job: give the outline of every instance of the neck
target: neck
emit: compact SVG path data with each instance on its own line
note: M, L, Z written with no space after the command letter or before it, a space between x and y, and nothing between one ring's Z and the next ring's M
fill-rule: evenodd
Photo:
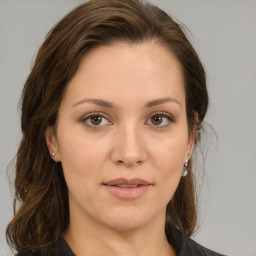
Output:
M159 225L159 220L154 220L149 225L132 230L114 230L108 227L96 226L93 220L89 221L83 225L76 225L79 224L71 219L70 225L66 232L62 235L76 256L84 255L99 256L111 255L116 256L122 255L123 256L153 256L157 255L166 256L176 256L175 251L168 242L165 233L165 220L163 217L162 226Z

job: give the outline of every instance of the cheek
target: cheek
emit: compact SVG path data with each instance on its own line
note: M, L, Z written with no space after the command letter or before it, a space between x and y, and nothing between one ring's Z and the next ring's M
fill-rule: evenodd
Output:
M89 190L93 189L93 185L97 184L101 182L99 173L103 168L106 161L107 156L108 152L108 144L105 140L101 139L95 139L95 136L87 135L81 127L74 132L70 133L69 130L73 130L67 126L69 125L62 125L62 129L59 130L58 144L63 170L67 184L70 190L81 190L79 191Z
M157 164L162 166L164 170L166 169L173 170L173 171L178 168L179 169L184 164L187 151L187 140L182 137L180 137L175 138L169 138L163 141L162 142L160 147L154 147L151 154L153 155Z
M97 150L90 141L83 140L80 138L79 140L75 139L62 141L62 145L60 153L62 160L62 165L65 179L69 190L70 198L82 207L84 201L91 202L92 194L96 194L95 193L97 187L101 182L99 173L101 169L103 164L102 158L103 152L101 147L101 151Z
M158 184L161 184L162 188L166 189L167 197L171 197L175 191L178 185L181 178L181 173L184 165L187 148L187 143L183 135L182 139L177 138L171 138L166 140L161 144L161 148L155 147L151 154L153 158L153 160L155 167L156 172L157 170L157 176L156 174Z
M69 127L69 124L64 124L60 125L63 128L59 130L58 143L61 160L61 162L68 164L77 168L80 164L83 169L87 166L89 167L93 161L94 166L101 162L97 160L100 160L103 156L106 149L104 144L104 140L95 140L95 137L93 135L86 133L84 127L81 125L74 125Z

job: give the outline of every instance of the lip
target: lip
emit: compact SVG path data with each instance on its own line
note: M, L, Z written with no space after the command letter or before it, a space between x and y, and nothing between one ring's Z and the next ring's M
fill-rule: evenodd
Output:
M118 179L111 180L105 183L102 183L105 185L114 186L123 185L121 184L128 185L151 185L153 184L145 180L138 178L129 179L123 178L116 178Z
M103 184L107 191L111 194L120 199L125 200L133 200L138 198L148 191L152 186L153 184L145 180L139 178L129 179L122 178L118 178L118 179L111 180ZM137 185L137 187L118 187L121 185L132 185Z

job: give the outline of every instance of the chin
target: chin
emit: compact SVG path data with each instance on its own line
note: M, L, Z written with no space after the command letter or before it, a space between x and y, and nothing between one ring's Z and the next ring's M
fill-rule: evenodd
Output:
M147 214L143 212L139 213L134 211L129 211L121 212L113 214L109 214L108 218L104 218L104 222L108 224L106 225L112 229L120 231L131 231L136 230L142 227L148 225L146 224L151 223L153 217L147 216Z

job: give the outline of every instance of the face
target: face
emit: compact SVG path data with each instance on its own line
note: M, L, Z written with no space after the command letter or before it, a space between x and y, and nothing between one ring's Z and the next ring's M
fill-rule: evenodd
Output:
M50 151L55 153L54 161L61 161L69 192L70 214L70 222L78 220L87 220L98 225L120 230L136 229L151 223L160 221L164 223L166 206L172 197L179 183L185 160L189 158L193 145L193 140L189 136L186 115L184 85L180 66L178 61L167 49L152 42L131 45L118 43L109 46L100 46L90 51L82 60L76 73L67 86L60 108L55 135L50 127L46 130L46 140Z

